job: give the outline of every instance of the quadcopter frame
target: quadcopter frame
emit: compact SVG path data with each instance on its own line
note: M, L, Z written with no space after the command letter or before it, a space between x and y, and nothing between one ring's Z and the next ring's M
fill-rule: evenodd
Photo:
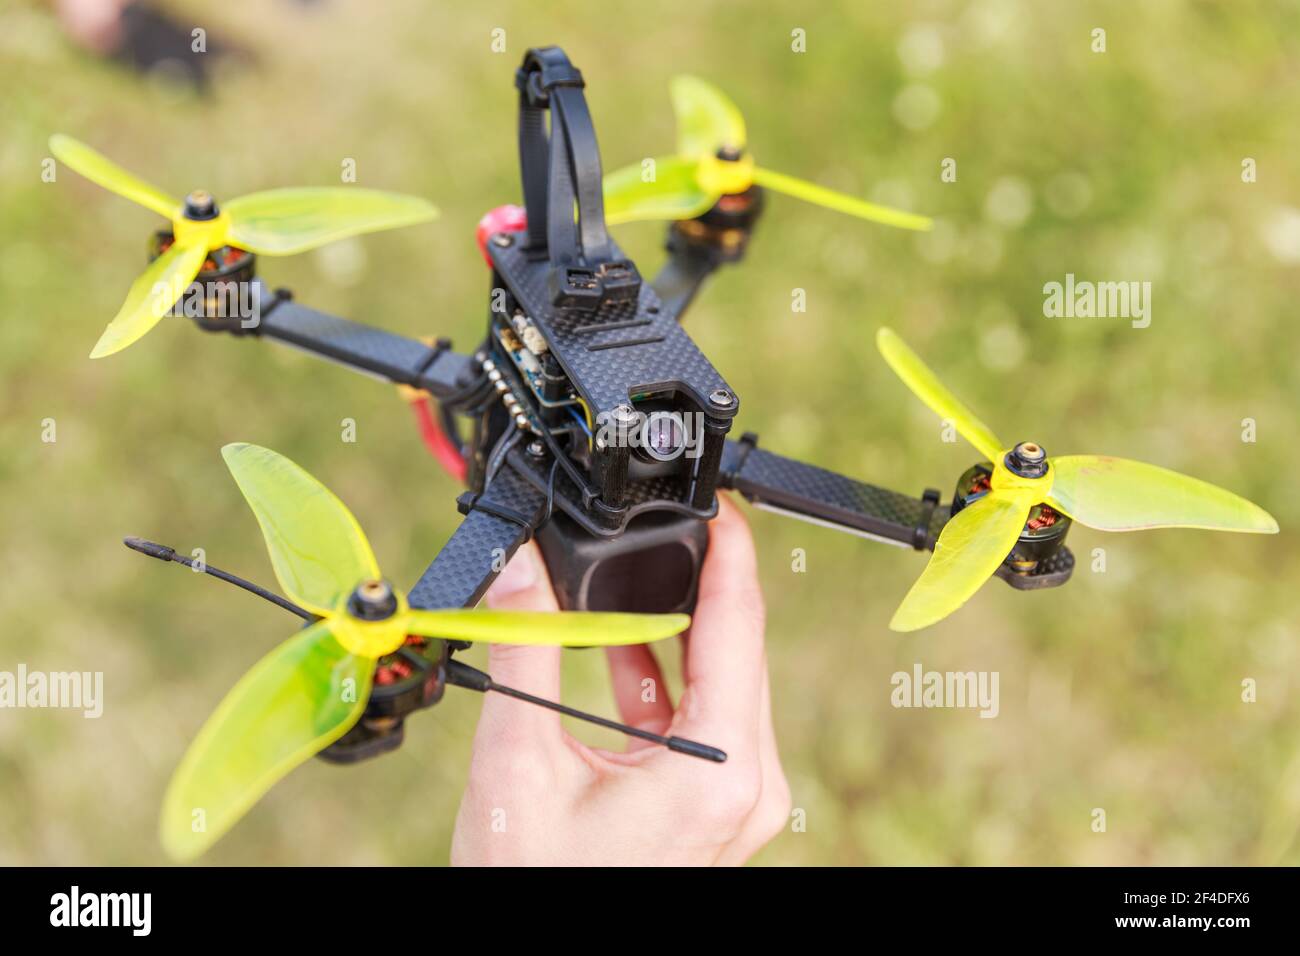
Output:
M679 323L701 287L718 268L742 259L763 207L761 187L726 197L698 218L675 222L668 227L667 262L648 284L605 231L600 158L580 74L557 47L530 50L515 77L520 99L519 141L526 214L504 206L485 217L479 238L492 272L486 338L474 355L456 353L445 339L430 344L308 308L282 289L270 295L246 265L263 305L256 327L208 318L197 321L202 329L276 341L424 394L439 404L443 421L459 445L456 417L468 420L473 432L464 447L469 489L456 500L464 519L408 594L411 607L433 609L475 605L520 545L537 536L562 607L573 610L690 611L719 489L735 490L753 504L824 526L919 551L931 549L953 511L932 488L913 498L762 449L756 435L728 438L741 401ZM433 642L422 652L406 652L408 676L374 689L364 720L320 756L337 761L360 760L400 746L405 715L440 700L458 642ZM1058 540L1031 565L1003 563L996 575L1020 590L1061 585L1073 571L1074 555ZM671 434L678 419L700 423L691 451L667 462L645 456L629 438L657 413Z

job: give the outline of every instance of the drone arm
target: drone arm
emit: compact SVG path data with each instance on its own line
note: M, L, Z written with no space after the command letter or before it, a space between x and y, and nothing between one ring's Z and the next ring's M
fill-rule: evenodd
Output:
M951 515L948 507L939 508L940 493L928 488L919 499L870 485L824 469L758 449L755 435L747 434L739 441L728 441L724 449L719 485L736 491L757 507L889 543L918 550L933 549L938 536ZM1041 561L1031 573L1017 573L1006 562L994 574L1016 589L1025 590L1057 586L1070 578L1076 560L1068 547L1062 546L1052 558Z
M547 517L546 497L504 464L479 495L463 494L458 503L466 517L410 592L408 597L411 607L422 609L469 607L475 605L515 552Z
M305 307L280 292L270 295L262 286L262 301L267 302L254 332L340 364L389 381L427 391L436 398L446 398L461 392L472 377L473 359L438 345L432 345Z
M652 282L652 286L663 302L665 308L680 319L705 282L723 262L719 257L692 247L679 247L671 249L669 257Z
M756 506L882 541L919 550L931 547L948 516L947 509L938 509L939 493L930 489L918 498L887 490L757 448L757 437L747 433L740 441L726 441L720 479L721 486L735 490Z

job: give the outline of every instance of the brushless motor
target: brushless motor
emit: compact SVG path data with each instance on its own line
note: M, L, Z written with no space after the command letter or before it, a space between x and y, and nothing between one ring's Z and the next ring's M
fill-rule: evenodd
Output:
M183 293L181 303L175 307L193 320L202 328L209 331L222 331L244 334L253 331L257 307L252 297L254 293L251 284L255 274L256 255L229 245L210 252L191 288ZM150 262L169 249L175 240L171 230L158 230L149 243ZM190 296L200 297L191 302ZM194 291L196 285L200 291Z
M1044 503L1038 503L1031 509L1026 523L1014 548L1004 562L1019 574L1028 574L1054 555L1062 545L1071 522L1067 516ZM986 462L971 467L959 479L953 496L952 515L989 492L992 466Z

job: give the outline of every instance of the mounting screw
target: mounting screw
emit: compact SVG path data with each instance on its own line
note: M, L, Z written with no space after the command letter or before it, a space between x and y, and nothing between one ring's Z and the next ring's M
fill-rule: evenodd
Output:
M711 392L709 396L709 402L711 406L720 409L727 409L732 407L735 403L735 399L731 392L725 389L718 388Z
M542 441L535 439L528 444L527 449L527 453L531 456L537 458L543 457L545 453L545 448Z
M491 241L495 246L503 248L511 246L514 241L513 236L507 233L496 233L492 236Z

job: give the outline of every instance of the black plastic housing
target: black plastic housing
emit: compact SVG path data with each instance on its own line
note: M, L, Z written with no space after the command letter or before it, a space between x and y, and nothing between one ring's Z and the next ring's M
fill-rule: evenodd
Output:
M708 545L708 524L696 518L654 511L634 519L617 538L596 538L566 515L558 513L536 533L561 609L579 611L615 611L645 613L690 613L695 606L699 573Z

